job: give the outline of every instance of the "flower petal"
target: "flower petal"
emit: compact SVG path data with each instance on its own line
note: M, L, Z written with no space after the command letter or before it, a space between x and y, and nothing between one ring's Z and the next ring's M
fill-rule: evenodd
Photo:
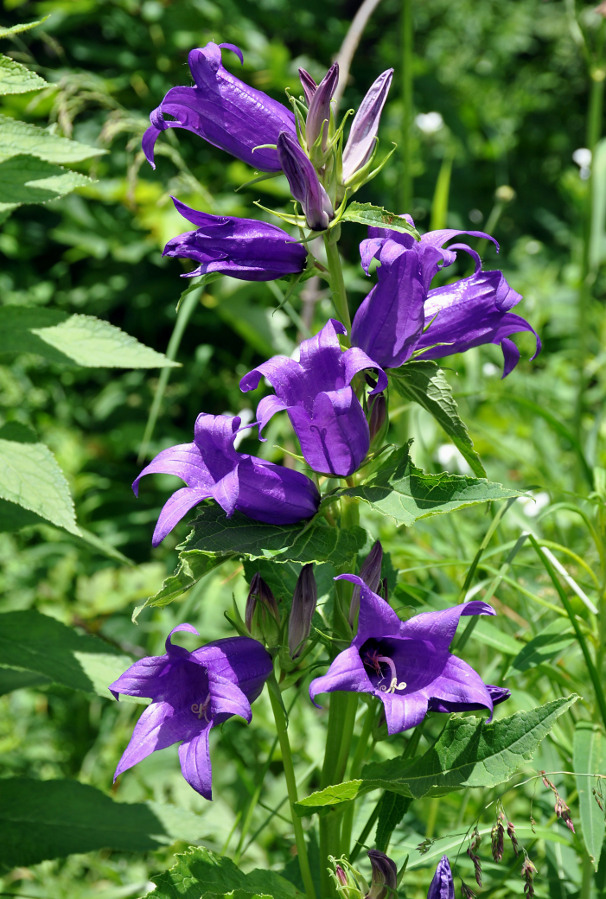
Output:
M400 636L429 641L435 646L436 650L447 651L451 643L461 616L480 615L496 615L494 609L486 603L479 601L472 601L442 610L433 612L421 613L404 622L400 622Z
M136 725L129 743L119 762L114 775L114 781L122 773L144 759L153 752L167 747L195 733L197 722L193 715L188 720L184 714L175 715L172 705L166 702L152 702L144 711Z
M357 648L352 645L337 656L333 661L326 674L312 680L309 689L310 698L316 706L315 698L318 694L327 692L342 691L374 693L374 688L366 672Z
M156 524L152 538L152 546L157 547L191 509L212 495L211 491L204 488L193 488L185 487L179 489L168 498L161 511Z
M202 731L188 741L183 742L179 748L179 757L183 776L190 786L208 800L212 800L212 771L209 750L209 736L211 725L207 724Z

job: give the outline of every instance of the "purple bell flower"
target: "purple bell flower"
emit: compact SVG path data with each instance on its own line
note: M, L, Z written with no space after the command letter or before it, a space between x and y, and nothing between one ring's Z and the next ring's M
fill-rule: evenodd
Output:
M346 185L364 166L370 160L375 148L381 114L389 91L393 75L393 69L388 69L378 76L369 89L355 115L343 154L343 181Z
M378 384L371 394L385 390L387 379L381 368L359 348L352 348L342 351L337 335L345 333L345 327L339 322L331 319L315 337L302 341L299 350L299 362L285 356L276 356L258 366L243 377L239 386L244 392L255 389L262 378L266 378L275 390L275 394L262 398L256 410L260 433L276 412L286 410L300 443L303 456L312 469L318 472L345 477L353 473L360 465L369 450L369 428L363 410L350 384L357 373L370 367L378 371Z
M320 182L317 174L311 161L302 149L297 139L287 132L283 132L278 136L277 151L282 169L289 183L292 195L301 205L308 225L313 230L325 230L334 216L334 210L328 194Z
M189 231L170 240L164 248L163 256L191 258L200 265L182 277L189 277L214 272L219 272L242 280L255 281L269 281L303 270L307 256L304 246L296 242L281 228L261 221L219 216L197 211L172 197L178 213L198 227L195 231Z
M187 486L176 491L165 504L160 514L152 539L152 545L157 546L176 525L188 511L205 499L212 498L220 505L229 517L237 510L256 520L278 525L290 524L312 517L318 509L320 497L315 485L306 475L251 455L239 453L233 447L234 437L240 425L240 418L201 413L196 420L193 443L178 445L163 450L146 466L133 483L133 491L138 495L139 480L145 475L156 473L174 474L184 480Z
M152 702L144 711L135 727L132 737L116 768L114 779L152 753L180 741L179 755L183 776L190 785L206 799L212 799L209 741L210 730L235 715L251 721L251 704L259 695L272 669L271 657L261 644L249 637L234 637L217 640L191 652L171 642L172 633L183 631L199 634L193 626L185 623L173 628L166 641L166 654L158 657L148 657L135 662L109 688L118 700L119 694L151 698Z
M167 128L178 127L191 131L210 143L261 171L270 172L280 171L281 165L276 150L260 145L276 144L280 133L285 132L296 138L295 116L287 107L241 81L224 68L221 61L221 48L232 50L243 63L242 53L238 47L229 43L217 44L210 42L204 47L189 52L188 61L194 83L193 87L178 86L170 89L159 106L150 115L151 125L144 134L142 145L147 159L154 168L154 147L158 135Z
M401 621L388 604L369 588L358 575L344 574L335 578L348 580L360 587L360 607L357 634L350 646L335 658L326 674L313 680L310 686L310 696L313 702L319 693L338 691L368 693L380 699L383 704L389 734L399 733L419 724L430 710L445 711L487 708L492 716L493 708L492 690L466 662L451 654L449 650L460 617L479 614L494 615L494 611L489 605L480 601L473 601L440 611L419 614L405 622Z
M450 866L447 856L443 856L438 864L427 895L427 899L455 899L454 883Z
M464 232L448 229L430 232L417 241L410 235L377 228L369 228L369 238L360 245L362 265L367 274L371 260L376 257L380 263L377 282L360 306L353 320L351 336L352 343L361 348L385 368L397 368L417 352L418 358L435 359L487 343L500 344L504 355L504 377L511 372L519 360L519 352L509 335L522 331L530 331L536 336L536 357L541 345L537 334L525 319L509 311L522 298L509 285L500 271L482 271L479 255L464 243L443 245L461 234L487 239L498 245L491 236L483 232ZM477 269L471 276L442 287L430 289L431 282L437 271L455 262L458 249L472 255Z

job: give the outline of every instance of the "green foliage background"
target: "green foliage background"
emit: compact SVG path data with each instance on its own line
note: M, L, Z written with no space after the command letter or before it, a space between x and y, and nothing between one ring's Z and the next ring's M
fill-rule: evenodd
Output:
M603 448L606 155L598 145L591 182L583 179L572 153L587 144L590 73L599 70L602 20L591 4L540 0L426 0L411 4L414 24L414 111L403 109L401 2L383 0L370 19L351 69L343 108L356 107L375 75L392 65L396 75L381 127L382 146L400 145L390 164L359 198L400 212L406 178L414 179L412 214L419 229L438 226L491 231L502 245L498 266L524 298L523 312L541 335L544 352L530 365L531 337L521 336L522 363L506 381L500 381L500 351L490 346L447 360L448 379L490 479L533 494L539 501L467 509L398 529L365 511L399 575L391 595L397 610L414 614L428 598L442 607L461 600L469 589L498 608L498 620L479 623L466 650L486 681L510 686L514 696L497 717L578 692L582 699L556 726L529 770L572 771L575 739L578 765L584 751L575 724L597 720L594 697L579 642L542 558L522 535L532 533L565 567L577 590L561 579L584 637L595 649L603 678L605 619L593 614L580 596L604 611L606 467ZM147 607L133 627L130 615L172 575L184 526L153 551L149 542L158 511L174 481L166 476L147 480L137 502L129 486L143 464L137 459L160 378L170 375L144 457L188 439L197 413L250 409L238 379L264 356L293 350L298 329L285 310L274 311L282 287L221 279L202 286L176 354L181 369L86 367L28 345L22 353L0 342L1 439L23 427L52 452L69 485L82 538L25 516L19 532L5 495L0 506L0 613L11 613L0 641L0 738L4 776L23 779L5 801L0 834L10 833L16 810L40 821L58 798L39 798L31 779L68 782L63 826L77 813L80 789L94 791L101 832L114 769L139 710L105 698L103 686L125 669L125 658L161 653L165 634L179 621L190 621L207 640L227 633L222 611L246 596L245 581L235 560L207 572L175 604ZM69 169L95 179L63 198L6 211L0 238L2 316L33 315L38 327L53 323L53 314L96 316L164 355L174 330L185 265L160 256L165 242L184 228L169 195L216 214L250 215L253 201L286 208L289 193L279 180L235 191L250 176L246 167L186 132L166 132L158 142L153 173L139 148L148 113L174 84L188 83L186 52L211 40L238 44L246 56L241 77L277 98L297 89L299 65L319 79L341 46L358 3L216 0L4 0L3 26L49 17L38 27L3 40L2 52L47 80L47 88L4 97L1 113L106 152L69 163ZM146 893L152 875L172 865L176 848L198 841L218 853L228 847L244 870L286 868L288 848L277 750L267 768L262 799L250 805L273 739L266 697L255 704L255 729L232 722L223 728L213 754L216 801L207 805L181 779L175 752L157 753L121 778L112 795L130 806L122 842L102 834L67 857L45 858L35 829L28 847L6 845L2 891L21 896L117 899ZM553 776L581 824L575 837L553 818L553 795L536 780L503 795L505 807L538 866L537 897L604 896L606 871L599 830L585 801L588 779ZM410 853L406 896L424 896L436 858L462 843L439 841L425 857L413 851L420 841L463 832L477 819L487 835L494 820L494 795L470 790L416 804L398 825L393 843L399 864ZM98 653L79 665L76 683L41 650L38 662L27 661L19 615L32 611L99 638ZM464 465L429 414L402 396L392 402L392 441L403 446L413 436L412 461L430 473ZM307 792L315 790L322 747L321 720L302 692L290 721ZM485 896L521 895L520 862L494 865L484 848ZM348 288L358 302L369 288L356 260L363 227L350 223L345 232ZM288 428L277 420L261 453L279 459L275 445L289 445ZM439 112L443 127L427 134L416 115ZM388 760L398 749L390 741L378 743L378 763ZM589 861L587 832L595 825L596 866ZM474 875L464 850L458 864L467 883ZM486 267L498 267L493 248L480 246ZM604 757L594 749L586 772L598 771ZM553 825L535 837L529 826L530 805L538 826ZM318 321L330 311L323 293L317 297ZM436 738L442 726L432 721L423 739ZM77 652L65 628L65 653ZM4 201L12 175L5 169Z

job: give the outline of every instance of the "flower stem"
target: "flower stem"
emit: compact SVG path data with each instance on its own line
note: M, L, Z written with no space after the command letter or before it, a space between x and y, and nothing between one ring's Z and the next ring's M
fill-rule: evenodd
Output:
M291 816L298 856L299 865L307 899L316 899L316 894L311 872L303 830L302 822L296 813L294 806L298 799L298 795L290 745L287 729L287 723L278 685L274 673L268 680L269 695L282 755L284 772L291 810Z
M349 336L351 329L351 321L343 274L341 261L338 249L338 241L340 234L340 227L336 227L324 234L324 241L330 285L333 303L338 317L347 330Z

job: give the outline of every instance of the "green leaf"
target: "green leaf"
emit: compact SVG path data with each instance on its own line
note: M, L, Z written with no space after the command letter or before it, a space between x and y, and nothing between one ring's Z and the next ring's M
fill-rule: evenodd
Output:
M335 492L332 497L348 496L358 497L382 514L392 517L397 523L409 526L420 519L452 511L470 505L522 495L519 491L482 479L446 473L432 474L423 472L412 464L407 447L394 448L366 483L356 488L349 488Z
M96 636L81 634L53 618L44 615L34 610L4 612L0 614L0 665L34 673L47 679L53 683L89 694L98 695L110 700L108 686L132 664L132 659Z
M85 145L75 141L56 135L45 129L0 114L0 161L21 155L35 157L49 163L64 164L77 163L107 153L106 150Z
M401 795L392 792L386 791L382 794L379 804L379 808L375 844L375 848L382 852L386 852L388 847L394 830L404 816L410 804L410 799Z
M515 673L523 672L549 661L560 655L563 651L575 641L574 633L568 620L560 617L543 628L539 634L527 643L512 661L505 676L508 677Z
M38 354L51 361L71 366L137 368L176 367L180 364L172 361L165 356L146 346L108 322L86 315L70 315L59 310L29 307L5 306L0 309L0 354L25 352Z
M398 393L404 398L417 403L430 413L451 439L474 473L482 479L487 476L479 456L475 450L466 425L460 417L457 405L450 386L442 369L434 361L417 361L407 363L400 368L389 372L390 379Z
M0 96L12 94L18 94L41 89L49 85L46 81L23 65L4 55L0 55ZM4 36L0 32L0 37Z
M308 814L327 806L332 806L355 798L359 795L377 788L385 789L407 797L438 796L469 787L491 788L506 782L525 761L529 761L558 718L579 698L574 695L567 699L559 699L530 711L522 711L490 724L473 716L465 719L452 715L434 746L426 753L412 762L397 758L367 765L363 770L361 778L318 791L297 804L299 814Z
M210 899L214 897L228 896L232 899L296 899L303 896L293 884L274 871L256 869L246 874L239 869L231 859L217 854L203 847L192 847L182 854L177 855L178 862L173 868L152 878L157 885L155 890L147 895L148 899Z
M606 739L600 726L587 721L580 721L576 726L573 741L573 766L576 776L577 789L579 797L580 817L583 839L595 871L597 871L604 841L605 825L605 813L599 806L593 794L593 789L600 790L603 798L603 782L590 775L603 774L606 769Z
M16 668L0 666L0 696L21 688L28 687L35 687L48 684L48 679L34 672Z
M250 560L268 559L275 563L320 563L330 561L335 567L350 560L365 545L366 537L364 530L358 527L342 530L328 524L325 519L319 517L311 521L285 526L267 524L253 520L237 511L230 519L216 503L204 503L199 508L193 530L181 548L178 568L174 574L165 580L161 590L136 611L135 616L147 605L162 606L170 603L192 587L213 568L230 558L237 557Z
M140 853L156 849L179 839L190 841L202 838L205 829L201 818L183 809L151 802L134 804L118 802L91 786L68 780L52 780L42 781L26 778L0 778L0 867L8 870L18 866L29 866L44 860L100 849L111 849Z
M19 155L0 161L0 212L13 209L24 204L43 204L63 196L79 187L91 185L92 180L84 175L66 170L31 156Z
M43 444L38 441L34 432L22 425L11 423L0 428L0 462L3 474L0 480L0 498L15 504L76 535L80 534L74 512L74 508L68 484L51 451Z
M40 19L32 22L23 24L23 23L14 25L10 27L0 26L0 38L8 37L25 32L45 22L50 17L47 15Z
M420 236L416 229L405 219L380 207L367 203L362 204L354 201L348 205L340 220L356 222L369 226L385 228L402 233L411 234L416 240L420 240Z

